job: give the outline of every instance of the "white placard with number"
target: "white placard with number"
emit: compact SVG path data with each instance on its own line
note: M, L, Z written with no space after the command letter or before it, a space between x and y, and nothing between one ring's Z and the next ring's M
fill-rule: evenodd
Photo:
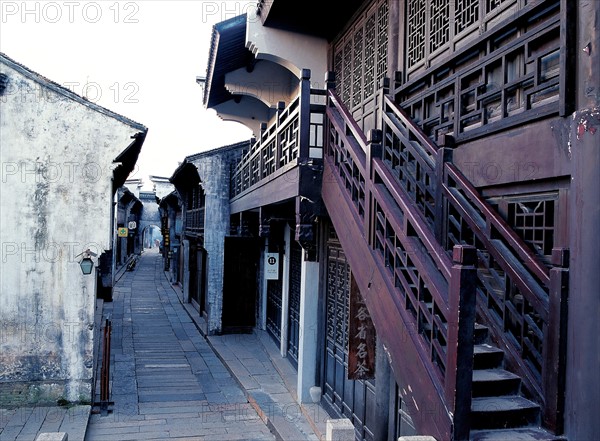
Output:
M266 253L265 258L265 280L279 280L279 253Z

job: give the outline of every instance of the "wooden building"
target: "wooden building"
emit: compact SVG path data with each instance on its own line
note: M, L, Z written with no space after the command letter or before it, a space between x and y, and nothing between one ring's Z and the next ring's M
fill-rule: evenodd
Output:
M255 282L256 303L247 307L247 317L255 317L255 325L268 330L281 351L298 368L298 399L307 402L310 386L322 387L322 403L333 416L352 419L358 440L395 440L401 435L424 434L440 440L543 439L593 440L599 432L600 390L598 349L599 275L595 253L599 246L600 202L599 103L600 99L599 3L567 0L378 0L346 2L343 7L309 1L292 10L280 0L259 1L255 14L226 20L214 27L203 102L224 118L236 120L253 129L256 140L234 170L230 203L231 219L240 240L225 246L225 284L229 283L226 268L255 268L243 276Z

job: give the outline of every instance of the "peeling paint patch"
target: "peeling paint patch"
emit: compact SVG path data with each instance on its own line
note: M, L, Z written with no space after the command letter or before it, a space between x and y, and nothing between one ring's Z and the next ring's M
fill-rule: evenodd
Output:
M600 122L600 109L591 109L589 110L584 110L577 113L577 118L576 136L577 140L581 140L586 132L592 134L590 135L595 135L597 131L597 127Z

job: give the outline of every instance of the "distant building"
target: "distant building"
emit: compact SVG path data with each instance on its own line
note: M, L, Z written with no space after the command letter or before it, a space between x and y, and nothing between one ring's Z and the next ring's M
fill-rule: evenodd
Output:
M170 181L168 177L161 177L152 175L148 177L153 184L153 190L158 200L162 199L169 194L174 190L174 186Z
M139 225L137 226L138 232L141 236L142 244L142 252L144 248L153 248L162 241L161 224L158 202L158 199L154 191L140 191L139 195L139 199L142 204L142 207Z
M2 165L0 229L2 260L0 291L0 406L23 404L54 404L59 401L91 402L95 337L94 314L96 309L97 267L100 261L110 269L112 262L114 223L113 198L134 167L146 135L146 127L97 105L38 74L0 53L0 161ZM84 258L94 263L90 275L84 274L80 265Z
M163 238L162 251L164 266L164 270L168 272L170 282L174 284L181 284L182 280L181 275L184 272L181 248L182 240L182 203L180 198L178 192L175 190L162 198L159 203L159 210L161 218L161 226Z
M179 276L183 284L184 301L192 302L201 315L206 319L208 332L212 334L220 333L227 324L223 309L223 296L225 241L231 232L230 213L230 186L232 171L244 152L248 151L251 142L247 141L200 153L186 157L173 174L170 180L174 184L181 201L182 209L182 223L181 244L178 249L182 270Z
M115 236L115 269L119 269L122 265L126 264L129 258L136 254L141 254L142 244L142 239L138 225L140 225L142 215L143 205L139 198L124 185L117 191L117 200L116 223L117 230ZM126 228L128 230L122 231Z

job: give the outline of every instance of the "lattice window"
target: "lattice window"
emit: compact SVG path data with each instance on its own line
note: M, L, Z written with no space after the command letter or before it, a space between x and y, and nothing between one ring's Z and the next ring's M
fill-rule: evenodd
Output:
M488 29L492 19L497 19L499 15L505 12L510 13L527 5L527 0L487 0L483 2L476 0L407 0L406 15L406 44L405 57L406 67L409 72L426 68L435 62L435 57L447 52L451 53L464 46L463 41L467 41L474 35Z
M407 60L409 68L419 63L425 56L426 9L426 2L422 0L409 0L408 5L408 37Z
M479 0L459 0L456 2L455 23L455 33L457 34L467 29L474 24L479 20Z
M343 90L343 82L344 74L343 70L344 64L344 53L342 47L335 52L333 66L335 74L335 79L336 89L341 93Z
M387 0L379 0L377 5L369 9L353 23L349 30L338 38L333 46L333 69L336 74L336 83L337 91L343 102L349 109L354 109L373 97L378 89L380 81L387 73L388 18L389 14Z
M349 299L349 269L341 249L332 247L330 250L328 261L327 284L327 335L329 340L333 342L346 353L348 348L348 321Z
M334 317L335 311L336 292L335 287L335 279L337 262L334 260L330 260L328 264L327 279L327 300L326 304L327 312L327 317ZM327 335L329 339L334 340L335 338L335 320L327 320Z
M378 85L380 80L386 76L387 72L387 61L388 29L388 23L389 15L387 2L382 2L378 10L377 40L378 38L377 47L377 77Z
M348 41L345 45L343 51L344 55L343 68L342 70L343 84L341 95L343 101L346 105L350 105L352 83L353 79L352 70L352 41Z
M353 98L352 102L353 106L359 105L362 99L363 71L363 29L359 28L354 36L354 55L353 78Z
M508 203L508 222L522 238L532 246L538 254L550 256L554 245L554 224L555 200L540 200L542 201L520 202Z
M432 0L430 6L430 14L429 51L433 52L445 46L448 41L450 36L449 25L450 3L444 0Z
M422 66L414 66L414 76L409 72L408 82L396 95L396 99L429 136L435 139L441 134L450 133L458 140L485 134L490 124L502 123L506 125L523 123L524 113L535 110L529 113L533 119L559 111L561 65L560 60L561 43L560 28L560 3L554 0L541 12L534 10L524 12L521 18L506 26L504 30L484 41L479 41L477 50L471 51L471 57L457 57L424 73L418 71ZM473 0L465 0L455 5L464 9L457 11L467 11ZM478 29L482 22L481 18L468 29ZM466 35L466 29L461 35Z
M364 90L364 98L367 99L372 94L374 89L373 85L375 80L375 60L376 30L376 23L375 14L373 13L368 19L365 26L365 47L364 70L364 81L365 85Z

